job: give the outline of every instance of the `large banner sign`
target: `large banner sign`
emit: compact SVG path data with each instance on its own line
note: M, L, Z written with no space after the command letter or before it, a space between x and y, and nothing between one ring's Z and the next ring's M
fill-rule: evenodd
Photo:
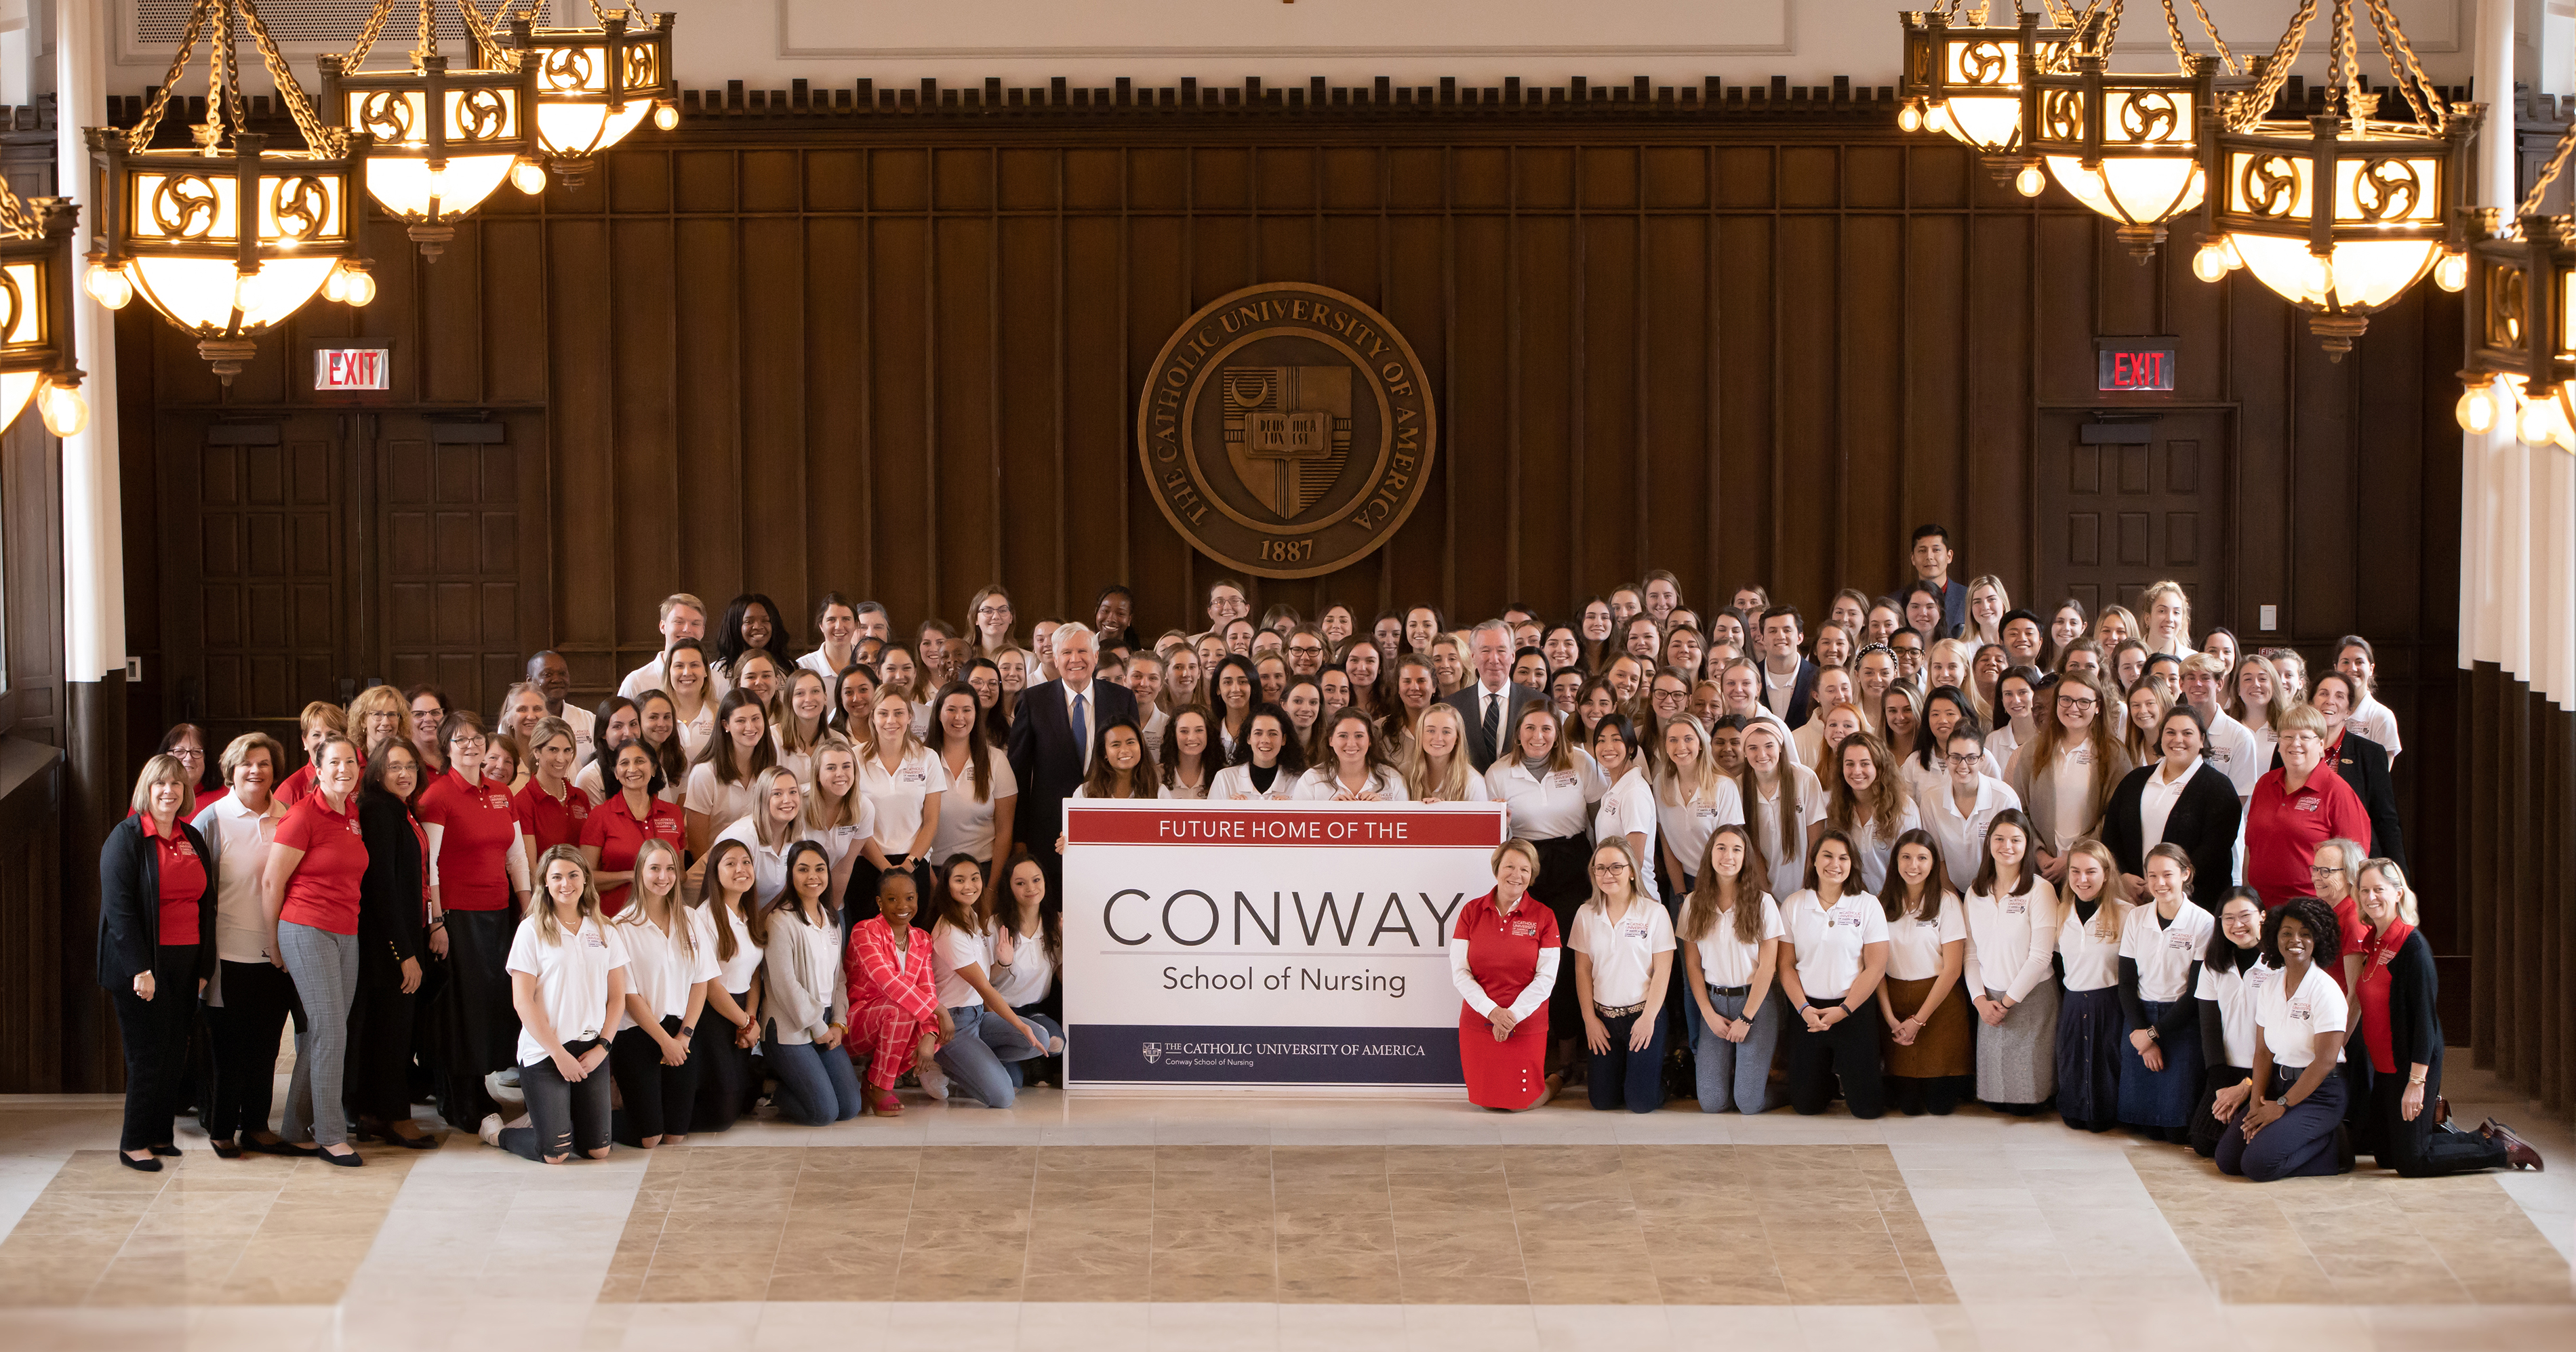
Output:
M1450 978L1446 946L1460 905L1491 890L1490 854L1504 836L1502 808L1493 804L1097 802L1066 803L1064 1002L1071 1084L1137 1087L1429 1087L1461 1084L1457 1031L1461 1003Z

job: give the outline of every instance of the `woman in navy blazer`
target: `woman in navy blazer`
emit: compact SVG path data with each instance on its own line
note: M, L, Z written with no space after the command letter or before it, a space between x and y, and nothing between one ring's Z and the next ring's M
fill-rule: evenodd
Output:
M189 1034L197 1002L214 968L216 903L212 859L203 837L180 815L194 800L193 776L180 759L163 753L147 761L131 797L132 813L111 830L100 852L101 902L98 941L98 981L112 995L124 1050L127 1090L118 1160L139 1172L160 1172L159 1156L176 1156L174 1119L180 1106Z
M2157 736L2161 759L2135 768L2122 779L2106 805L2102 839L2133 886L2142 895L2145 852L2160 843L2173 843L2186 851L2192 861L2192 900L2215 915L2234 883L2234 847L2243 805L2228 775L2201 758L2207 747L2207 726L2201 714L2185 702L2174 706L2164 717ZM2181 775L2186 778L2156 837L2149 839L2142 820L2142 804L2152 782L2160 789Z

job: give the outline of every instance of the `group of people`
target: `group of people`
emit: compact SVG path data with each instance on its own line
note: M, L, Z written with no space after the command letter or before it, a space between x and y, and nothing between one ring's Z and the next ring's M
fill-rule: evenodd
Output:
M1953 582L1947 533L1927 525L1912 540L1913 581L1892 598L1841 591L1818 620L1750 585L1702 613L1661 570L1546 620L1524 605L1458 630L1436 609L1253 613L1240 583L1210 585L1203 627L1142 638L1125 587L1102 592L1092 622L1020 621L1005 589L978 591L963 630L934 618L899 636L884 606L826 592L806 652L770 598L745 593L720 612L683 593L659 605L660 650L590 709L573 702L565 659L541 651L489 721L428 685L304 709L301 767L263 733L231 740L209 785L203 732L174 727L104 851L100 981L115 994L130 1072L124 1160L151 1170L192 1101L217 1153L309 1153L356 1165L354 1139L423 1147L414 1097L495 1145L550 1163L725 1129L757 1105L806 1124L902 1112L901 1086L998 1107L1060 1071L1062 803L1079 798L1500 802L1509 823L1490 894L1460 911L1451 946L1470 1099L1489 1108L1536 1107L1579 1078L1594 1107L1657 1110L1678 1086L1706 1111L1765 1111L1784 1043L1786 1098L1799 1112L1949 1112L1964 1100L2192 1145L2249 1178L2334 1171L2362 1151L2407 1174L2538 1163L2500 1123L2465 1132L2444 1121L2432 962L2416 923L2388 767L2401 748L2366 639L2347 636L2313 677L2293 650L2244 651L2223 627L2195 639L2184 588L2158 582L2139 607L2015 609L1997 577ZM280 1129L268 1128L275 1050L292 1017L298 1056ZM186 1063L201 1006L213 1063Z

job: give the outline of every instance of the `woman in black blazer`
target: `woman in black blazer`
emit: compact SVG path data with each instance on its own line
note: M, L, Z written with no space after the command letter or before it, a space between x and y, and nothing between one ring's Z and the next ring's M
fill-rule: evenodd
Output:
M214 965L216 908L211 857L203 838L180 814L193 803L195 777L177 757L161 753L147 761L131 797L132 813L112 830L102 846L98 981L112 995L124 1050L127 1090L118 1161L137 1171L160 1172L160 1156L177 1156L174 1122L186 1082L186 1059L193 1014Z
M2106 806L2102 836L2134 890L2142 895L2144 854L2158 843L2173 843L2186 851L2192 860L2192 900L2215 915L2234 882L2234 846L2243 807L2230 778L2201 758L2207 746L2207 725L2198 711L2185 702L2168 710L2157 732L2161 759L2130 771L2116 788ZM2148 792L2163 793L2178 778L2184 782L2154 838L2149 838L2142 817Z
M2394 860L2403 868L2406 859L2387 749L2346 722L2362 698L2355 679L2339 671L2318 674L2309 702L2327 721L2325 761L2361 801L2372 823L2371 849L2376 855Z
M433 1149L439 1143L412 1119L409 1085L416 999L423 977L426 832L411 806L423 777L420 757L398 741L380 750L364 772L357 815L368 861L360 882L358 983L349 1014L343 1099L364 1138L416 1149Z
M2437 1011L2438 979L2429 944L2415 928L2417 907L2401 866L2386 858L2373 858L2360 866L2358 904L2366 926L2361 973L2353 994L2353 1036L2347 1054L2367 1056L2372 1064L2367 1150L2403 1177L2430 1177L2495 1168L2541 1168L2536 1151L2491 1117L2475 1132L2464 1132L2437 1121L2444 1047Z

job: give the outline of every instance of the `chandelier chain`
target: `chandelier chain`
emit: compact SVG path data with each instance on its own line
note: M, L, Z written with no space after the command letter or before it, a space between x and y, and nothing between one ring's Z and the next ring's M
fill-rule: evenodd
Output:
M413 53L416 60L436 56L438 52L437 45L436 24L433 7L435 0L419 0L418 8L416 41Z
M2448 130L2449 109L2419 61L2410 41L2397 24L2386 0L2364 0L2382 51L2388 60L2397 83L2419 123L2438 133Z
M2576 148L2576 122L2571 122L2558 139L2551 155L2539 171L2517 211L2517 219L2540 215L2548 191L2564 170Z
M353 71L359 69L380 37L389 20L394 0L377 0L355 42L344 58L346 69Z
M2300 6L2263 68L2255 89L2225 98L2225 121L2232 130L2243 131L2251 129L2273 105L2286 82L2307 28L2315 16L2318 0L2301 0Z
M231 113L233 130L237 132L247 125L246 109L241 102L238 62L238 16L228 5L218 9L216 41L210 64L208 108L206 122L205 148L209 152L222 143L223 117L226 112Z
M147 148L176 92L179 82L185 75L196 45L204 35L206 11L200 6L192 9L172 64L137 125L126 137L129 149L138 152Z
M284 104L312 154L335 157L346 153L346 131L324 125L251 0L237 0L242 23L247 27ZM228 56L232 46L225 44Z
M2233 52L2218 31L2202 0L2190 0L2191 6L2201 26L2211 42L2221 62L2222 71L2231 74L2240 73L2241 67ZM2173 43L2178 56L2187 56L2186 42L2172 0L2165 0L2164 8Z

